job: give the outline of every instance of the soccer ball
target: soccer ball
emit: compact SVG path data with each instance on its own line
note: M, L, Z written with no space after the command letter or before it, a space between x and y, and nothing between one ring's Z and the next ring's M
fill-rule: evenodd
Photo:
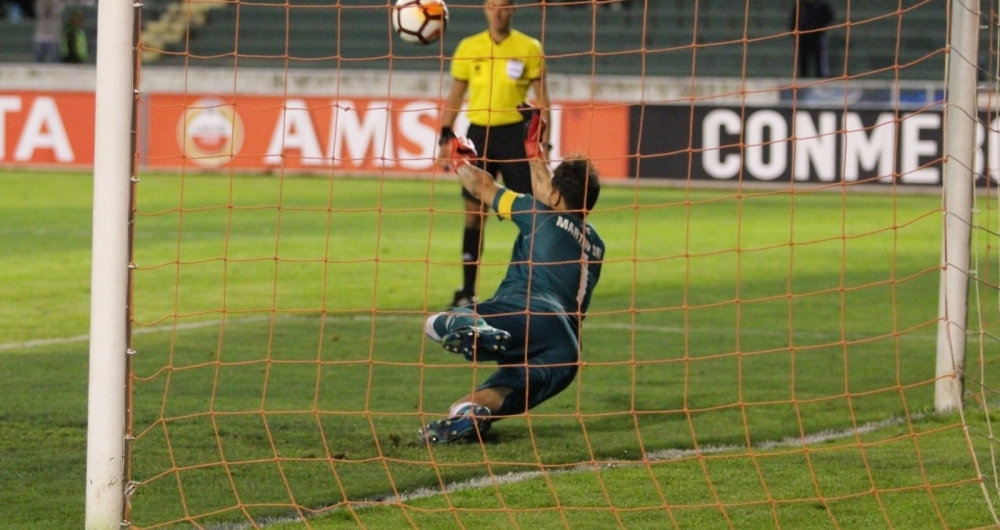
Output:
M446 28L448 20L448 10L443 0L397 0L392 13L393 28L402 40L412 44L427 45L437 41L443 34Z

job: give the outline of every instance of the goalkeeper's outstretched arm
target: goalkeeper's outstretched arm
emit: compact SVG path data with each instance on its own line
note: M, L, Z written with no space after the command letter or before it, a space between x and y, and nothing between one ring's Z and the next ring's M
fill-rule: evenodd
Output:
M457 169L457 174L464 188L474 197L482 203L486 205L492 205L495 197L499 192L500 188L489 173L471 164L461 164Z
M543 199L548 197L551 193L551 185L552 173L547 161L541 158L534 158L529 160L531 172L532 195L536 198Z
M455 166L457 175L464 188L474 197L486 205L492 205L495 197L500 189L490 174L471 163L477 156L475 148L470 140L464 137L455 137L448 142L451 163Z

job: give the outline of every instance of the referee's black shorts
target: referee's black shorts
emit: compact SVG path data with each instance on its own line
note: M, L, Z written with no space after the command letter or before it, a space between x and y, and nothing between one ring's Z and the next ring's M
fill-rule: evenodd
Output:
M514 192L528 194L532 192L530 166L526 159L526 154L524 149L525 123L520 123L489 127L471 124L466 135L473 143L477 152L484 160L477 165L497 179L498 173L502 176L504 186ZM463 188L462 195L468 199L476 199Z

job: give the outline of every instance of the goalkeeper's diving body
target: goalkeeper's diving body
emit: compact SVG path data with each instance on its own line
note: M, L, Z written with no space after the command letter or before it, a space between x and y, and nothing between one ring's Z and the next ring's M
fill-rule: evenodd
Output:
M485 205L491 205L501 219L511 220L519 227L507 273L492 299L467 307L456 308L428 317L424 328L427 335L448 350L474 362L495 361L500 367L470 394L454 402L446 419L432 422L418 432L424 442L434 444L466 439L479 441L496 419L523 413L563 391L572 382L578 370L580 346L579 330L601 271L606 246L585 217L596 203L600 189L599 178L587 159L564 160L553 173L540 157L541 147L530 145L533 195L515 193L497 185L490 174L468 162L477 155L471 143L463 137L452 141L452 158L463 187Z

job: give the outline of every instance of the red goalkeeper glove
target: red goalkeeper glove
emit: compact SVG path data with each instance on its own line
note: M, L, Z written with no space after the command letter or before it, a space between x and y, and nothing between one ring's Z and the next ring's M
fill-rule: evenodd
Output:
M546 145L543 145L542 139L547 128L547 124L541 117L541 113L540 109L528 107L522 108L521 112L525 117L525 150L528 160L532 159L543 158L547 152Z
M452 167L456 170L464 164L472 164L477 157L477 153L472 141L465 137L456 137L449 140L450 152L450 160Z

